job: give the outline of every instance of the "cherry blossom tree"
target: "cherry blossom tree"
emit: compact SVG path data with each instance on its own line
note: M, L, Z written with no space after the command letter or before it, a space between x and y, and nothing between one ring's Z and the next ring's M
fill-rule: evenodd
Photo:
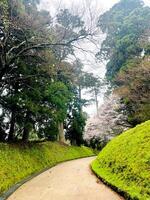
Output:
M84 136L85 141L89 144L87 145L91 145L94 147L96 147L101 148L101 144L102 146L105 144L114 137L119 134L126 130L131 126L128 122L126 110L125 106L121 101L121 99L117 96L113 94L110 95L110 96L105 99L104 104L100 107L99 111L99 115L98 117L96 116L91 119L87 122L86 130Z

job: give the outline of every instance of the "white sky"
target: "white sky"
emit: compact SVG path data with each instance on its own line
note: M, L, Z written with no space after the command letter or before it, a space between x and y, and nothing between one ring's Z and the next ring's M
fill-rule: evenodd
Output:
M91 7L93 17L95 18L99 16L112 7L115 3L119 2L119 0L41 0L40 8L48 10L52 16L55 16L56 10L62 9L63 8L67 8L72 10L70 11L81 14L85 12L85 14L87 22L88 24L88 16L90 16L87 10L86 13L85 11L85 7L86 9L90 3L90 9ZM93 52L93 54L89 53L86 53L82 51L77 50L76 52L76 56L81 59L84 64L85 68L84 66L85 71L91 72L103 78L105 74L105 65L101 63L97 63L95 59L95 54L98 50L97 46L90 42L87 42L87 41L80 44L80 47L87 49ZM88 106L85 110L89 115L93 115L96 113L95 104ZM100 46L100 41L104 40L104 35L100 34L98 40ZM103 102L103 96L102 94L99 98L99 104L100 106ZM146 5L150 6L150 0L144 0L144 1ZM90 96L86 94L85 96L88 98Z
M94 6L95 4L98 9L102 9L106 10L113 6L113 5L119 1L120 0L41 0L41 7L50 11L51 11L51 13L55 12L54 10L59 6L63 6L68 8L75 7L77 5L78 7L81 6L81 8L84 3L85 5L85 2L91 2ZM144 0L145 4L150 6L150 0Z

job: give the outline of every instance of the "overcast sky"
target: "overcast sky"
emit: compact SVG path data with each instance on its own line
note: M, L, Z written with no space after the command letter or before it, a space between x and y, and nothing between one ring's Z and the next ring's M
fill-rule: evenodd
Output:
M77 4L77 7L81 7L87 3L85 2L91 2L96 8L97 9L106 10L113 6L113 5L119 1L120 0L41 0L41 7L48 10L53 14L54 13L56 8L60 5L63 6L67 8L76 7ZM145 4L150 6L150 0L144 0Z
M72 12L81 14L82 13L86 13L83 15L85 15L87 23L91 19L87 18L90 16L88 7L90 7L91 10L93 14L92 18L96 18L95 19L106 11L110 9L115 3L119 2L119 0L41 0L40 8L48 10L52 16L55 16L56 10L63 9L61 8L66 8L71 9ZM81 59L84 64L85 68L84 66L85 71L91 72L103 78L105 74L106 68L105 70L105 65L102 63L98 63L95 58L95 54L98 50L98 47L92 43L87 41L85 42L80 43L80 47L91 51L94 53L86 53L83 51L76 50L76 56ZM95 104L88 106L85 110L89 115L93 115L96 113ZM104 38L104 35L100 34L99 34L97 42L98 46L100 44ZM99 104L100 106L103 102L103 96L102 94L99 98ZM145 4L149 6L150 6L150 0L144 0ZM86 97L89 98L89 95L86 94Z

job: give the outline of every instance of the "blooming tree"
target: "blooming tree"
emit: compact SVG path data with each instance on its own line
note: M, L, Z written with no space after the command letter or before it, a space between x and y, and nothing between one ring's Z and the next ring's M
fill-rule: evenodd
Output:
M106 98L104 102L104 103L100 108L98 117L96 116L88 120L84 136L85 141L90 145L95 145L92 147L95 147L101 143L102 145L106 143L114 137L130 127L130 124L128 123L125 106L122 102L121 104L121 99L117 96L113 94Z

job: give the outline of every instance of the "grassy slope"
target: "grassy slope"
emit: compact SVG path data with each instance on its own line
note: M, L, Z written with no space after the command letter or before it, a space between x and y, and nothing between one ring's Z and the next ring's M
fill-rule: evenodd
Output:
M150 200L150 121L148 121L136 127L125 132L111 141L102 151L99 155L97 159L92 163L92 168L98 176L105 180L108 183L113 186L117 187L120 191L124 191L127 196L127 199L131 199Z
M84 147L70 147L58 144L59 143L44 142L46 143L38 143L27 145L17 145L11 144L13 145L4 144L0 143L0 194L1 194L8 189L14 184L27 177L47 167L51 167L60 162L77 158L91 156L93 155L93 151L91 149Z

